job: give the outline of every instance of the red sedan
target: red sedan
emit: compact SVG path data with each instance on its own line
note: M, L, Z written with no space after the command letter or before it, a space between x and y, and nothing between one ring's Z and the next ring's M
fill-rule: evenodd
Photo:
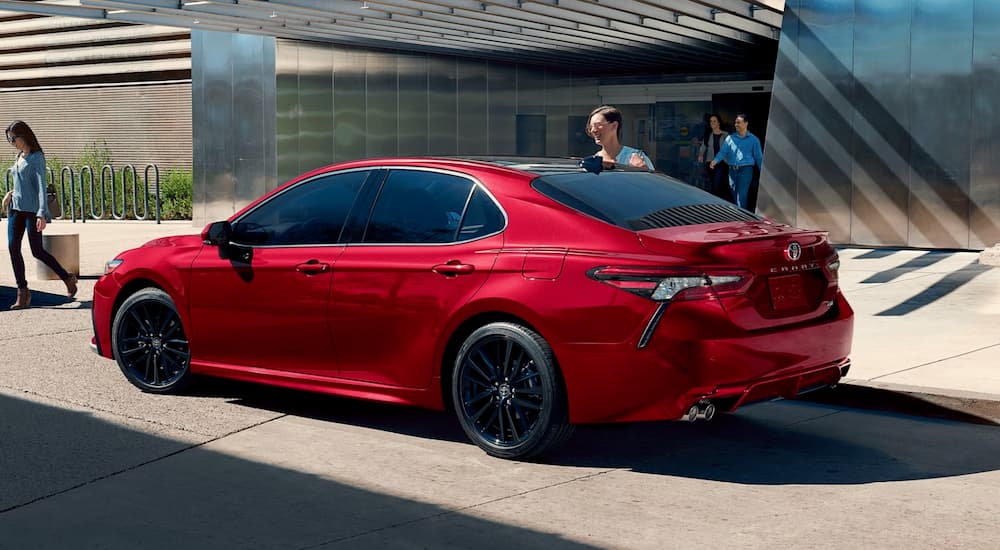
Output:
M730 411L746 403L835 384L848 371L854 314L838 287L838 255L823 233L774 223L664 175L642 171L586 169L569 160L399 158L352 161L315 170L265 195L225 221L209 224L201 234L157 239L112 259L94 290L95 350L116 361L130 382L147 392L179 392L198 375L218 376L365 399L455 411L469 438L491 455L507 458L535 457L569 437L574 424L711 417L716 410Z

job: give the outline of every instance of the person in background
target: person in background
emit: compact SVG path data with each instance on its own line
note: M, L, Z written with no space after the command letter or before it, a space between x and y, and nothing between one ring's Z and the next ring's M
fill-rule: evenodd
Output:
M721 117L714 113L709 116L709 128L698 153L697 159L700 165L704 167L707 178L706 190L718 197L732 201L732 195L727 186L723 187L725 171L722 167L711 167L711 161L721 150L722 145L729 134L722 129Z
M51 219L46 198L46 164L43 152L34 133L26 123L17 119L6 128L6 138L18 151L12 169L13 189L3 198L8 210L8 246L13 270L17 286L17 299L10 309L22 309L30 307L31 295L26 282L24 258L21 251L23 237L26 231L32 255L46 265L64 281L69 298L75 296L77 289L77 278L65 270L51 254L43 248L41 233Z
M719 162L725 161L729 168L729 184L737 205L742 208L749 209L749 195L754 173L754 168L760 169L762 165L762 151L760 141L752 134L748 132L748 121L746 115L741 114L736 117L734 124L737 133L729 135L724 141L721 149L710 163L710 168L715 168Z
M612 162L621 165L654 170L654 164L643 151L621 144L622 122L622 114L617 108L605 105L596 108L590 113L585 131L602 149L597 153L606 164Z

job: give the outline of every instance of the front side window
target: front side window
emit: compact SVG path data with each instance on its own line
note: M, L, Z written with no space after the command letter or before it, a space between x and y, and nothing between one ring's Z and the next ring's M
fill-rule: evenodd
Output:
M376 201L363 239L364 243L445 243L457 241L463 214L474 184L471 180L458 176L431 171L398 169L390 171Z
M279 246L336 244L352 206L370 172L363 170L321 176L297 185L272 198L244 216L234 223L231 240L236 243L258 246Z

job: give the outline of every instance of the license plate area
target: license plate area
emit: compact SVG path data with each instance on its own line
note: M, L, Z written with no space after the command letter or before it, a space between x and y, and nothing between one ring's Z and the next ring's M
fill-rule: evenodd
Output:
M783 311L802 308L808 306L808 302L806 298L804 286L800 274L788 274L790 275L773 276L768 279L768 285L772 308L776 311Z

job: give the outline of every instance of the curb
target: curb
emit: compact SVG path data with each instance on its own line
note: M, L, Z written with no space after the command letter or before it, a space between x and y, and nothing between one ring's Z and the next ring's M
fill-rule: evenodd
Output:
M984 425L1000 426L1000 396L962 391L878 383L861 380L844 379L836 388L818 391L802 396L800 400L860 409L883 411L915 416Z

